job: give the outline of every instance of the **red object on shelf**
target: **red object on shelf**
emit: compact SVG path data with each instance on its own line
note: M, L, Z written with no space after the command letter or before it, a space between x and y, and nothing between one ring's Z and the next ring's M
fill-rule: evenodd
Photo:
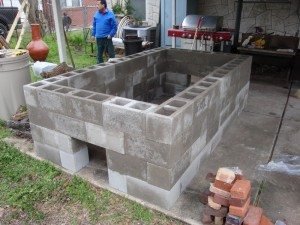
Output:
M46 43L42 40L40 30L40 25L38 24L31 24L32 37L32 41L26 47L29 52L30 57L35 61L45 61L47 57L49 52L49 48Z
M210 40L211 38L212 37L215 42L224 41L230 41L232 36L230 32L222 31L203 31L199 30L201 31L197 31L197 35L196 39L201 39L203 35L205 41L206 40ZM195 31L196 30L192 30L174 29L169 29L168 32L168 36L170 37L185 38L190 39L194 39Z

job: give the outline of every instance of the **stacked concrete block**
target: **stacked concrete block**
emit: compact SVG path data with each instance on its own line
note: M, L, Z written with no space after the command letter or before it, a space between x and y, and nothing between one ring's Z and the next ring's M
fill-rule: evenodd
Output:
M244 107L248 93L251 58L225 54L210 54L186 50L168 49L158 48L71 72L33 84L27 85L24 88L37 154L73 172L77 171L89 163L87 143L105 148L107 159L109 182L111 186L121 191L166 208L170 208L198 171L200 164L211 152L220 140L225 129ZM166 84L178 85L182 89L175 89L174 96L159 105L149 103ZM200 76L200 81L190 86L189 75ZM216 195L210 202L225 200Z

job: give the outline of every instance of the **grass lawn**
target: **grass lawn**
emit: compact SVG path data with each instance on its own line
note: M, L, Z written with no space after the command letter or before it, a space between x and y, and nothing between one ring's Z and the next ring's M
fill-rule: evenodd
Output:
M79 31L72 31L67 33L67 38L70 45L71 53L73 57L76 69L82 68L96 64L96 57L91 56L91 47L89 43L85 48L84 42L84 38L83 31L77 30ZM48 45L49 49L49 54L46 60L48 62L55 63L59 63L58 47L57 46L56 36L53 32L53 34L47 34L42 38L44 42ZM21 43L20 48L25 50L27 45L31 40L31 33L27 32L24 36ZM18 40L15 33L10 42L10 46L14 48ZM68 58L67 64L71 65L70 55L67 50ZM95 50L95 45L94 48Z
M0 224L85 224L182 224L179 222L169 218L162 214L146 208L141 205L116 195L106 190L94 187L87 182L78 177L66 174L57 169L49 163L36 160L22 153L12 146L6 143L3 139L11 135L9 131L0 123Z

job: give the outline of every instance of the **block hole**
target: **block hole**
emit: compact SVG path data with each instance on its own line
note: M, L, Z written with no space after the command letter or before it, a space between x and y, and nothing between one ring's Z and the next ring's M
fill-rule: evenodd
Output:
M219 81L217 79L211 78L207 78L203 81L205 81L213 83Z
M167 105L179 108L185 105L186 103L187 102L176 100L172 100L174 101L169 102Z
M59 80L56 78L51 78L44 81L50 82L54 82Z
M221 78L225 76L225 74L217 73L216 73L211 76Z
M73 72L68 73L62 74L61 75L61 76L68 77L75 75Z
M172 115L175 111L176 113L176 110L174 109L172 109L165 107L162 108L156 111L156 113L161 115L168 116Z
M117 105L124 106L131 102L131 101L123 99L116 99L112 101L112 103Z
M91 96L86 99L89 99L97 101L103 101L109 98L109 96L107 96L99 94L95 94Z
M198 85L198 86L209 87L213 84L212 83L206 82L200 82Z
M136 103L131 106L129 107L132 108L140 110L146 110L150 108L151 106L152 105L141 103Z
M192 88L187 91L195 93L199 94L205 91L204 89L198 88Z
M195 98L196 97L198 96L192 93L185 93L180 95L179 96L179 97L191 100Z
M61 88L54 91L57 92L65 94L70 92L74 90L73 89L67 88Z
M84 91L80 91L75 93L72 95L85 98L91 96L92 94L92 93Z
M43 89L52 91L60 88L59 86L51 85L44 87Z
M36 82L38 83L34 83L29 86L38 87L46 84L42 82Z

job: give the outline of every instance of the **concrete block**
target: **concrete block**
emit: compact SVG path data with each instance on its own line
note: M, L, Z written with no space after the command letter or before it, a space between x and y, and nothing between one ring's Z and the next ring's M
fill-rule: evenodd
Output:
M60 151L61 165L65 168L73 172L77 172L87 165L89 162L89 158L87 146L86 148L79 151L75 153L69 153L62 151Z
M174 73L170 72L166 72L166 82L180 85L184 86L188 86L190 82L190 76L186 74Z
M108 169L109 185L114 188L125 193L127 193L127 180L126 175L123 175L118 172Z
M207 142L206 141L206 131L203 135L199 136L199 138L194 142L190 148L191 148L191 160L195 159L200 153L204 148Z
M57 132L56 131L56 136L58 147L59 150L64 152L72 154L80 151L84 149L86 149L86 143L76 139L64 134Z
M143 82L145 82L147 76L146 71L146 69L142 69L140 70L139 70L133 73L133 85L135 85L139 84Z
M30 130L32 137L33 141L41 143L43 143L44 139L43 141L43 134L42 129L38 126L32 123L30 123Z
M217 133L219 127L220 119L220 104L216 103L209 108L209 112L207 118L207 142L209 142L213 136Z
M171 152L172 150L170 145L156 142L151 140L147 140L144 136L140 135L141 136L125 135L125 153L152 163L156 165L167 166L169 163Z
M171 169L169 169L159 166L149 163L148 162L147 169L147 181L148 183L166 190L170 190L173 186L172 176L171 172L172 173Z
M45 144L37 142L34 142L34 148L37 155L38 156L42 158L50 161L58 165L61 165L60 151L58 149Z
M71 137L73 137L82 141L86 141L87 139L86 133L85 124L84 122L73 118L57 114L54 114L53 116L53 120L55 124L55 129L60 132L64 134L68 135Z
M171 144L182 132L192 125L193 119L193 103L188 103L180 108L172 107L165 105L160 106L159 108L152 113L147 113L147 139L167 144Z
M36 89L37 93L38 103L39 101L39 106L40 108L45 110L59 113L64 114L65 112L66 106L66 102L65 95L54 90L60 89L60 86L53 85L49 85L42 88Z
M97 66L97 70L95 71L96 75L97 83L96 82L97 86L103 84L107 85L108 84L114 80L116 79L115 72L115 65L110 65L100 66L103 64L98 64Z
M178 185L173 188L169 191L160 188L153 185L147 183L147 182L131 177L127 177L127 193L134 196L161 207L168 209L173 205L178 198L180 194L180 188Z
M27 107L29 114L29 118L30 122L36 125L50 129L54 129L54 124L53 113L49 111L44 110L40 108L29 106L27 106Z
M164 82L163 85L163 89L164 93L166 93L172 95L176 95L181 92L185 90L186 88L186 86L183 86L178 84L168 83L169 82Z
M150 104L141 104L146 106L146 108L141 108L132 106L132 107L128 105L127 107L125 106L131 102L135 104L135 101L131 101L127 99L119 98L115 98L111 100L103 103L103 125L105 129L117 130L121 132L133 134L144 134L146 129L145 130L146 124L146 112L153 106Z
M147 162L141 159L129 155L117 153L113 151L106 149L107 155L107 160L108 168L123 175L128 175L143 180L147 180Z
M115 66L115 73L116 79L122 78L123 77L129 74L132 74L139 70L144 69L147 64L147 56L145 55L139 54L135 54L130 56L125 57L126 59L130 59L129 60L123 63L117 63Z
M87 142L105 148L115 151L119 153L124 154L124 133L116 131L105 129L101 126L89 123L86 123L87 138Z
M23 87L24 93L26 104L33 107L38 107L38 102L36 90L36 87L34 87L30 85L26 85L24 86Z
M74 117L74 118L100 125L104 124L103 123L102 108L102 103L109 99L110 97L109 95L99 94L92 94L89 96L85 97L85 95L80 95L80 93L86 93L81 91L68 96L67 101L67 110L69 110L69 113L70 117Z
M95 70L80 69L82 70L72 71L78 73L78 75L70 77L69 80L69 86L74 88L81 89L88 89L88 87L92 87L96 85L97 85L97 74Z

